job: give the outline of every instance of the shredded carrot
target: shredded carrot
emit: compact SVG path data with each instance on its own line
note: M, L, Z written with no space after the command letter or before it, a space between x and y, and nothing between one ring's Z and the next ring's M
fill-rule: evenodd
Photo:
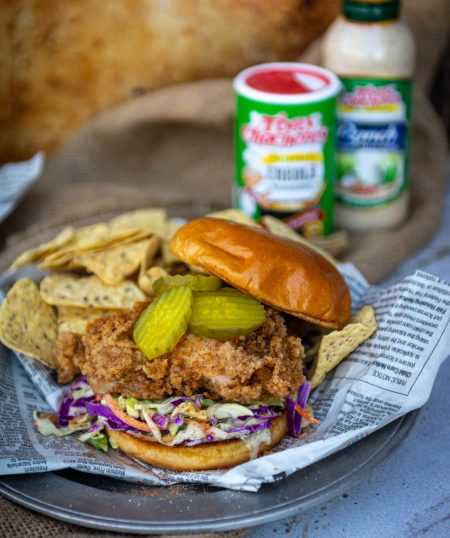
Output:
M315 425L319 425L319 421L307 413L305 409L304 409L298 404L296 404L295 407L296 412L302 416L304 418L311 423Z
M86 413L84 414L73 417L70 419L69 419L68 423L72 425L75 424L77 424L84 421L87 417L88 416Z
M120 409L115 400L110 394L105 394L104 398L108 405L111 409L114 414L121 420L130 426L141 431L149 432L150 428L147 424L139 420L135 419L131 417Z
M210 430L211 428L211 427L208 423L202 422L198 420L192 419L190 419L189 418L188 423L194 423L196 424L206 432Z

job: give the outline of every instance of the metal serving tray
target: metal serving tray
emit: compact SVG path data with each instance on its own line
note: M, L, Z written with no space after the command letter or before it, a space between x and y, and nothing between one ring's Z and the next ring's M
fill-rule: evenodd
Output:
M395 450L407 436L414 424L419 412L414 411L345 449L276 483L262 486L258 493L239 492L203 486L181 485L166 487L142 486L113 479L78 472L73 470L6 477L0 479L0 493L9 499L37 512L68 522L97 529L143 534L156 533L194 533L229 530L260 525L293 515L318 505L347 490L360 481Z

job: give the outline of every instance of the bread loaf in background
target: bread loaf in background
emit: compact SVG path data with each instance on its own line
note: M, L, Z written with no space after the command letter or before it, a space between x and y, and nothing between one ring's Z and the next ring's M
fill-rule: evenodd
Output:
M232 76L247 65L280 59L292 60L317 36L322 33L337 14L340 0L69 0L9 0L0 6L0 16L2 60L0 68L0 161L5 162L27 158L40 149L51 153L78 128L99 112L143 93L169 84L207 77Z

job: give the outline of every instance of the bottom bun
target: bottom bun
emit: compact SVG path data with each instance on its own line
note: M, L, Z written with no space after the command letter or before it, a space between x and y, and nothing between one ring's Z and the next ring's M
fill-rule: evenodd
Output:
M119 449L128 455L136 458L157 467L177 471L193 471L208 470L232 467L250 460L275 446L287 433L287 420L285 412L280 417L272 421L272 426L269 431L271 435L270 441L253 446L252 439L258 439L258 431L250 437L248 442L237 439L207 443L193 446L169 446L129 434L125 432L106 428L110 438L117 443Z

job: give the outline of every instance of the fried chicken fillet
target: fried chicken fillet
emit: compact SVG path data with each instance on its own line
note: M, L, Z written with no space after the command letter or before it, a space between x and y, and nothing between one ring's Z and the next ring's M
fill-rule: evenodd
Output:
M143 399L161 399L174 395L190 395L201 393L213 399L224 399L245 404L275 396L283 398L298 388L305 380L302 370L303 348L299 338L288 335L283 317L277 312L267 308L267 318L260 328L246 336L223 342L186 333L173 350L151 361L137 348L132 338L132 328L146 304L139 304L131 311L94 320L88 327L87 334L83 337L84 353L76 353L75 362L95 392L102 394L112 392Z
M71 382L80 372L79 368L76 366L76 362L83 360L84 354L84 350L80 334L69 332L60 332L58 336L55 347L55 355L57 363L57 377L58 383L63 384Z

